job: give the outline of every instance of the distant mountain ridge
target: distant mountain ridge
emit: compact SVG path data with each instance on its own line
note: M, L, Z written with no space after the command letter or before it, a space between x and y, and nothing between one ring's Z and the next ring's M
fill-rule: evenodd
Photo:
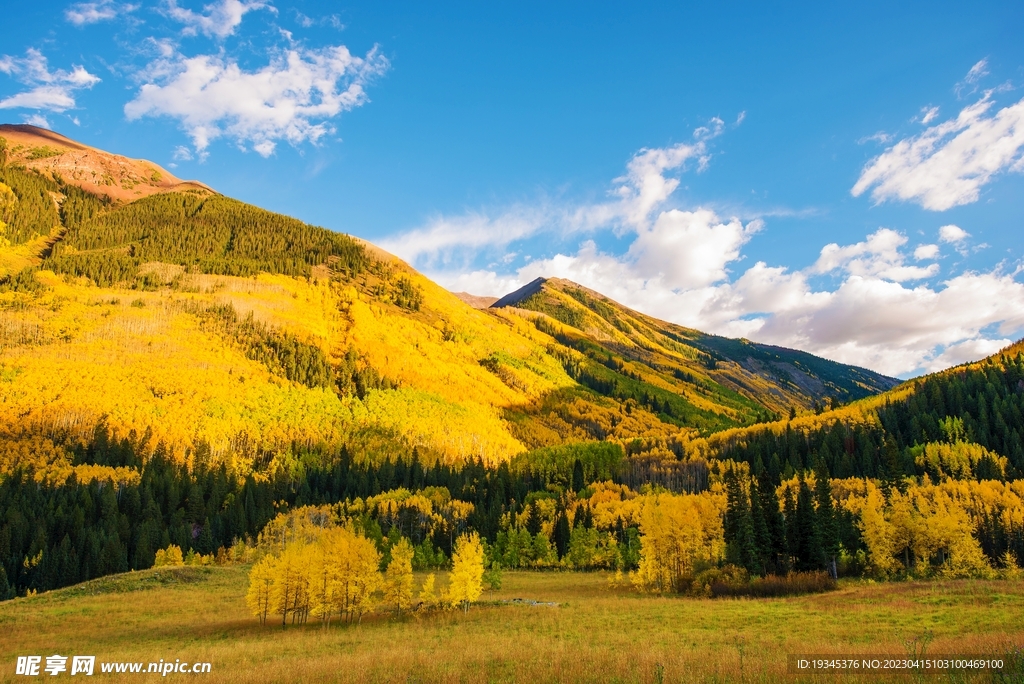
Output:
M666 344L682 345L692 351L707 370L717 371L719 362L727 361L737 364L743 372L780 386L769 389L772 399L762 398L762 402L776 409L803 405L788 392L779 390L786 388L809 395L816 402L846 402L890 389L901 381L868 370L824 359L805 352L713 335L662 321L627 308L594 291L567 280L538 278L497 300L491 308L513 307L543 313L586 334L610 352L639 358ZM739 374L721 373L736 391L753 394L760 391Z
M710 336L637 313L569 281L545 280L493 303L454 295L370 243L223 197L200 183L180 181L151 164L93 150L55 134L0 126L0 476L17 468L33 467L53 478L116 476L77 455L101 433L105 440L128 440L140 455L163 452L185 463L222 462L240 473L298 467L304 458L328 458L342 447L364 460L408 458L498 465L529 449L593 440L615 442L631 455L680 457L688 440L830 403L841 403L887 389L896 380L794 351ZM107 184L95 184L83 157L124 169Z

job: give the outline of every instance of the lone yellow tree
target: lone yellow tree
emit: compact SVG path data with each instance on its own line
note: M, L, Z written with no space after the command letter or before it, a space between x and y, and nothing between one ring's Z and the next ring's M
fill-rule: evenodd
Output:
M448 597L449 602L453 605L461 605L464 611L468 611L469 604L477 600L482 593L482 580L484 572L484 552L479 536L475 531L469 534L460 536L457 541L453 555L453 566Z
M385 572L385 591L384 598L385 602L394 606L398 615L412 606L414 585L412 568L413 548L407 539L403 537L394 547L391 552L392 557Z

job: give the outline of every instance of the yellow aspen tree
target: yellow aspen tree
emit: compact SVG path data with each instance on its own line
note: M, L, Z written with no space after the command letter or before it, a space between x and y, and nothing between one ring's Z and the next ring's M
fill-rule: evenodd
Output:
M641 557L638 569L632 576L633 583L641 590L657 592L680 591L699 565L714 562L722 557L724 550L724 535L721 510L718 500L710 494L694 495L659 495L646 497L640 515Z
M314 544L299 548L297 561L300 569L297 599L296 603L298 623L304 625L312 609L312 556L315 548Z
M249 574L249 585L246 597L246 601L253 615L257 616L261 625L265 625L271 604L271 591L274 581L277 559L268 555L254 564Z
M1000 574L1003 578L1011 580L1017 580L1021 578L1023 573L1016 556L1012 551L1007 550L1000 558L1003 568Z
M922 522L919 514L913 504L913 493L902 494L898 491L892 491L890 496L885 517L889 524L893 534L893 553L902 556L904 568L908 571L912 570L916 559L911 557L911 553L922 537Z
M940 572L945 576L952 578L967 578L971 577L984 578L990 578L995 574L990 565L977 539L969 532L957 538L950 549L949 557Z
M403 610L407 610L412 606L413 592L413 583L412 560L414 552L412 546L404 536L392 549L392 558L385 572L384 591L384 598L385 602L395 607L396 612L400 617Z
M860 526L864 541L868 548L868 556L869 564L875 572L881 575L887 575L898 570L899 563L894 556L897 550L897 542L894 528L884 516L884 499L879 489L874 486L870 486L864 501L860 519Z
M418 597L421 607L426 608L431 608L435 606L437 602L437 596L435 592L435 576L432 572L425 579Z
M338 587L336 580L337 570L337 564L331 556L327 537L329 531L325 531L321 538L309 550L307 572L309 579L309 591L310 613L313 617L319 619L324 627L329 626L330 618L335 609L335 598L334 594Z
M364 537L353 534L350 547L351 565L351 594L350 613L356 615L357 623L361 621L362 615L373 610L375 603L375 594L382 585L382 577L379 571L380 555L372 541Z
M479 536L476 532L458 537L452 559L453 563L448 599L452 605L461 605L464 611L468 611L469 604L476 601L482 593L482 579L484 572L484 552Z
M181 555L181 548L171 544L164 553L164 564L174 566L185 564L184 558Z
M303 609L308 603L308 578L306 574L302 554L304 547L297 544L286 547L282 553L275 567L274 582L271 589L271 611L282 616L282 626L286 626L289 614L292 618L292 623L300 622L303 617Z
M321 536L326 562L329 566L329 591L333 607L342 619L351 621L355 605L358 600L359 551L363 542L367 541L345 526L326 530ZM372 551L376 552L375 546Z

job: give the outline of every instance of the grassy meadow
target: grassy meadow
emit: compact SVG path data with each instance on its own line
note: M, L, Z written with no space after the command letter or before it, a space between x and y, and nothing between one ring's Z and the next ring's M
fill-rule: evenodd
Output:
M100 675L100 661L207 661L213 664L211 675L170 674L169 678L194 677L210 682L510 682L838 681L836 676L803 677L787 674L786 654L906 654L924 643L931 654L1003 654L1024 644L1024 581L945 581L872 584L848 583L828 594L769 600L714 600L641 596L628 589L610 589L607 574L505 572L502 590L486 592L481 603L468 611L365 619L361 625L260 626L245 608L246 568L236 567L183 567L116 575L60 590L0 604L0 681L14 681L17 655L96 655L98 678L111 681L154 679L157 675ZM854 678L865 681L939 681L940 677L892 678L874 675ZM501 602L517 598L558 604L554 606ZM993 681L989 675L972 681Z

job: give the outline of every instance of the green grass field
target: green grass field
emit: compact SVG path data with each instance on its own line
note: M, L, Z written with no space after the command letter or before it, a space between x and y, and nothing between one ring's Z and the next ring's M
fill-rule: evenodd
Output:
M926 642L929 654L1004 654L1024 644L1024 581L965 581L877 584L845 584L835 593L776 600L711 600L639 596L628 589L610 589L607 574L505 572L502 591L484 593L484 602L469 611L366 619L359 626L260 627L245 608L246 570L237 566L151 570L106 578L46 594L0 603L0 681L30 681L14 674L18 655L94 655L100 661L208 661L213 671L205 675L168 674L168 679L213 682L696 682L839 681L839 676L805 677L787 674L787 653L821 654L884 653L903 655ZM870 674L855 681L941 681L936 676L891 678ZM160 675L102 675L94 676L105 681L156 680ZM498 603L515 597L559 604L552 607ZM41 675L50 682L70 675ZM994 681L989 675L971 681Z

